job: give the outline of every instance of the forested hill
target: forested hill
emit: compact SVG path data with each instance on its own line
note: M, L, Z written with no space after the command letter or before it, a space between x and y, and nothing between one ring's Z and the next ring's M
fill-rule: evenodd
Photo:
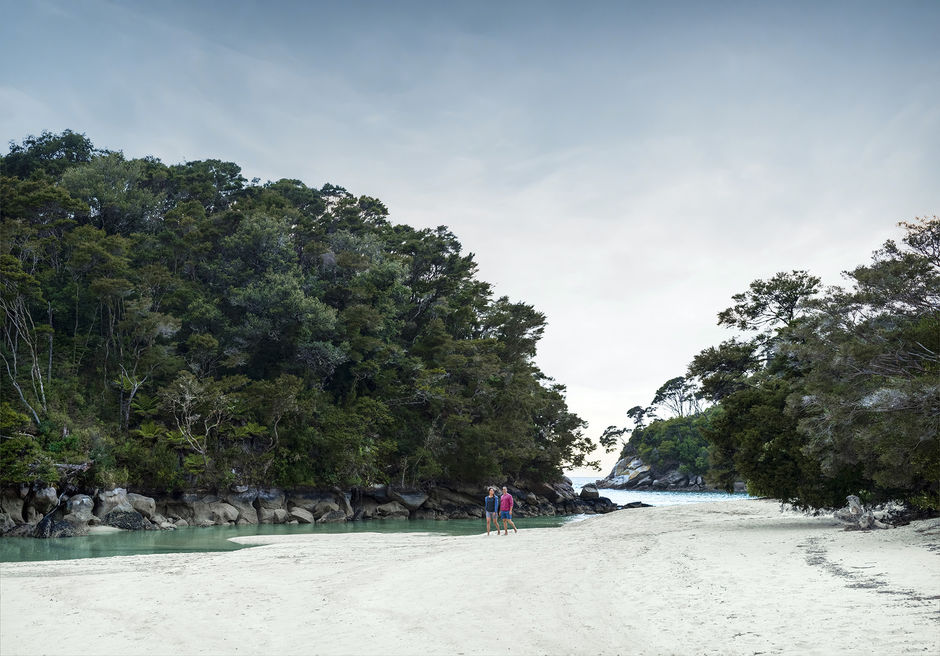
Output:
M554 479L564 466L581 466L593 445L582 433L585 424L567 408L563 390L532 363L547 319L528 304L493 297L491 285L477 278L474 260L446 227L420 230L391 222L383 202L328 184L317 190L295 180L247 183L236 164L209 159L168 166L155 158L127 159L120 152L97 150L84 135L68 132L27 138L2 157L2 397L0 482L56 481L65 464L93 463L84 482L104 486L121 484L168 490L245 483L291 486L511 478Z

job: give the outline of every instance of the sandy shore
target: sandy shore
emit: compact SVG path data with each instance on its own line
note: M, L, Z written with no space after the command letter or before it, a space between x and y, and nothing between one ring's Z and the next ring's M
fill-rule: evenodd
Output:
M242 538L265 546L224 553L162 555L0 565L0 654L148 654L619 654L940 654L940 519L871 533L847 532L829 520L781 512L776 502L740 501L628 510L555 529L531 529L507 536L444 537L425 534L329 534Z

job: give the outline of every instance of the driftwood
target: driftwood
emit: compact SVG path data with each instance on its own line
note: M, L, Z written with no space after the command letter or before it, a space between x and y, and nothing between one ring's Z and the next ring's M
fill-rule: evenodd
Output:
M69 477L79 473L86 472L93 464L93 460L78 464L70 464L54 463L53 465L57 470L61 476Z
M838 510L834 513L834 517L847 525L847 529L854 530L869 530L873 528L889 528L889 526L875 518L872 510L863 506L859 498L853 495L846 497L847 505L845 508Z

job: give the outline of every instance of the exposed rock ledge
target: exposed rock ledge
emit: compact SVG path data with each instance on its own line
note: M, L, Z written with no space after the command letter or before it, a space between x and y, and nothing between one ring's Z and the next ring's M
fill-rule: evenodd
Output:
M288 490L238 485L224 491L146 496L119 488L87 494L57 495L55 488L22 486L0 490L0 534L8 536L65 537L87 534L89 527L101 525L130 530L170 530L184 526L240 525L265 523L288 524L312 524L377 519L458 519L482 517L486 485L439 484L420 488L380 485L343 490ZM569 479L556 483L518 483L507 487L515 500L514 514L518 517L605 513L619 508L608 499L600 496L594 486L585 486L580 495L573 490Z
M677 466L663 469L656 469L645 463L638 456L629 456L617 462L607 477L596 482L596 487L603 489L637 490L690 491L716 491L714 487L709 486L700 475L693 475L682 473ZM744 483L735 483L735 491L745 491Z

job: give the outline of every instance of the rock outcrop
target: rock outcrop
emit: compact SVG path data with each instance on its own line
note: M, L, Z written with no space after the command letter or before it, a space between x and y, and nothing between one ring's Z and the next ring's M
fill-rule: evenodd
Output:
M702 476L683 473L677 465L671 467L659 469L645 463L637 456L629 456L617 462L606 478L596 481L596 488L605 489L621 489L632 490L637 489L675 491L714 491L714 488L706 484Z
M41 537L60 537L86 534L90 525L102 524L126 530L168 530L189 526L240 525L263 523L319 524L376 519L400 520L421 519L437 520L479 518L483 516L483 500L487 486L441 483L420 488L379 485L343 490L334 487L328 490L290 490L238 486L215 493L182 493L154 498L120 488L59 498L54 487L0 489L0 534ZM506 485L515 500L514 515L519 518L563 514L610 512L618 508L592 486L586 486L577 495L568 479L553 483L532 483L520 481ZM499 488L503 482L493 481L493 486Z
M77 494L69 498L65 505L66 509L66 513L63 520L73 525L77 531L87 532L89 526L99 524L101 520L93 514L94 502L90 496L82 494Z
M95 498L94 514L102 520L115 509L124 512L137 512L128 499L126 489L122 488L116 488L113 490L99 492Z

